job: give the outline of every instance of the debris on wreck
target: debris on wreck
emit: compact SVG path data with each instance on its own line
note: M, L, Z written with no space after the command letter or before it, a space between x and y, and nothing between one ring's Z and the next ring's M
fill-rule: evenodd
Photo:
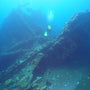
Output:
M69 64L69 66L72 61L74 67L74 65L77 66L73 62L79 58L80 61L83 59L85 59L84 57L90 57L89 56L90 52L87 47L89 47L90 45L90 12L82 12L72 17L69 22L65 25L62 31L59 36L54 39L50 40L46 40L47 42L48 43L38 44L36 49L35 47L37 46L32 45L30 49L30 47L27 47L27 49L23 54L19 53L20 55L11 66L8 66L8 68L0 73L0 89L3 90L2 88L7 88L8 90L12 90L13 87L13 90L51 90L53 89L48 89L53 87L53 83L44 78L43 76L46 70L50 69L48 68L60 67L60 66ZM18 45L15 46L15 48L18 48L22 47L22 43L24 46L25 44L28 45L30 44L28 39L28 44L27 41L23 42ZM83 51L88 51L87 55L84 53L87 53ZM41 35L38 39L42 39ZM57 78L61 77L58 74ZM68 84L64 84L65 88L67 85ZM56 79L54 78L51 80L53 81ZM87 56L82 57L84 56L81 55L85 55ZM71 77L72 77L72 75L68 75ZM17 53L13 53L13 55L15 54ZM89 65L90 63L89 63L90 61L88 61ZM26 49L21 49L24 50ZM12 55L11 53L10 55ZM33 38L32 39L33 41ZM85 47L85 50L84 49ZM13 49L12 50L13 52ZM81 57L81 60L80 59ZM49 72L50 74L50 71Z

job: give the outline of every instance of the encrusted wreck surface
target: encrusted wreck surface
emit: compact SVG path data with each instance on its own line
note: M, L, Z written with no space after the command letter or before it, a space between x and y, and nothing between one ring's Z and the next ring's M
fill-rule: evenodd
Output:
M56 89L52 82L56 79L54 77L53 81L50 80L45 78L46 76L49 77L49 74L53 73L50 71L48 71L48 69L55 68L59 68L63 66L65 66L71 68L78 68L84 66L85 68L85 65L89 67L90 63L90 46L90 12L83 12L73 16L70 20L64 27L62 31L58 37L50 41L48 41L45 39L43 39L47 41L46 43L40 44L33 46L33 48L32 49L28 47L27 49L23 49L20 51L25 53L20 53L18 52L20 55L14 63L4 71L3 70L0 74L0 86L1 90L5 89L12 90L49 90L59 90L60 88ZM86 86L83 86L83 81L80 83L78 80L77 83L76 87L72 87L75 88L71 90L84 90ZM22 46L22 43L21 43L18 45L14 47L18 49ZM26 45L29 45L29 41L28 39L28 44L27 41L23 43L24 46L26 42L27 43ZM39 39L42 39L42 37L40 35ZM58 73L57 79L58 78L60 77ZM67 87L67 84L64 84L65 87ZM11 53L16 56L14 51L14 53ZM80 89L80 87L83 87L83 89ZM88 76L89 79L90 75L90 73ZM85 76L81 77L80 75L80 78L82 78ZM87 85L90 81L90 79L88 83L87 81ZM73 75L69 76L72 77L73 77ZM62 88L61 90L63 90ZM13 52L13 49L12 50ZM13 56L12 57L13 59Z
M32 50L36 47L38 47L39 49L40 44L43 44L48 41L48 38L46 38L43 36L44 30L42 28L42 24L40 27L39 23L40 25L41 23L39 19L38 22L36 18L35 20L32 18L36 17L40 18L42 15L40 12L37 17L37 15L36 15L35 11L30 10L32 11L32 15L30 16L29 16L22 11L21 9L18 9L11 12L11 13L2 25L1 31L0 34L0 70L6 69L6 68L17 61L15 60L20 58L25 54L32 49ZM42 16L42 22L43 20L45 21ZM7 62L8 59L8 64ZM3 62L3 66L2 64Z

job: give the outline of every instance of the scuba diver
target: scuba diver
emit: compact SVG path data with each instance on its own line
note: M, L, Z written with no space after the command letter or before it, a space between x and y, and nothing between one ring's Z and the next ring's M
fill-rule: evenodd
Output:
M49 35L50 37L50 33L52 30L52 28L50 24L52 23L54 16L53 12L54 11L50 10L48 15L47 18L49 25L47 26L47 30L45 31L44 36L48 36Z
M44 34L44 36L46 36L50 35L50 33L52 29L51 25L48 25L47 29Z

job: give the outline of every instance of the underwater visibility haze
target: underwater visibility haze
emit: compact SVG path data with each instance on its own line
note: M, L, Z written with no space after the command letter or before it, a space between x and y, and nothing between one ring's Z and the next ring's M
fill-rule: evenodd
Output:
M1 24L4 20L10 13L12 10L18 8L18 7L23 8L24 8L24 9L28 7L29 8L31 8L35 10L41 10L45 15L45 17L48 17L48 15L50 12L51 10L54 16L54 20L53 22L58 25L58 26L62 28L62 27L65 23L66 22L71 18L73 14L87 10L89 10L90 8L90 1L88 0L73 0L75 1L71 0L0 0L0 14L1 12L0 17L0 26ZM27 10L25 10L26 12L27 14Z
M0 0L0 90L90 90L90 0Z

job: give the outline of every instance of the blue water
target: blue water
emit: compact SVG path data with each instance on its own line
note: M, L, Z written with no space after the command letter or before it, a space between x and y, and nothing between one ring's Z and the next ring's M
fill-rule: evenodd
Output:
M52 11L54 16L52 22L55 25L61 29L65 23L66 22L71 18L71 16L75 14L76 13L81 12L87 10L89 10L90 9L90 5L88 4L90 4L90 0L0 0L0 28L2 24L2 23L14 9L18 9L16 8L21 7L25 9L27 7L29 7L35 10L40 10L44 13L46 17L48 17L48 13L51 11Z
M33 15L34 14L36 19L33 19L33 21L31 22L38 24L38 26L40 25L43 30L46 31L47 27L50 26L52 29L52 36L55 36L59 34L63 27L66 23L73 15L78 13L81 12L88 10L90 10L90 0L73 0L75 1L71 0L0 0L0 28L2 28L3 21L4 23L12 11L13 12L14 10L18 10L20 8L25 14L30 16L32 12L28 12L28 7L30 10L30 8L34 11ZM5 39L0 39L0 43L1 42L4 42L4 46L5 45L7 46L6 44L12 41L13 44L14 40L12 37L12 35L11 31L7 32L5 30L5 33L3 33L2 38L3 36L7 39L3 40ZM19 33L22 33L20 37L19 35L21 34L18 33L15 38L16 41L17 39L21 40L23 33L23 29L22 32ZM40 17L39 18L40 13L44 13L40 16L44 18L45 18L44 21L46 18L47 23L43 21L43 23L40 18ZM1 29L0 31L0 35L1 35L3 31ZM45 34L43 35L47 36L47 32L45 32ZM13 24L12 23L11 28L13 28ZM5 35L9 35L10 36L5 36ZM10 25L9 23L9 27L10 29ZM36 26L32 26L33 28ZM3 50L1 46L0 48ZM3 44L1 43L2 45L3 47ZM34 15L33 17L34 18ZM8 28L8 25L7 26ZM10 38L7 38L8 37Z
M10 77L8 72L10 72L11 76L13 76L16 74L18 75L14 76L16 77L20 76L17 73L18 71L25 67L26 63L29 67L30 59L31 61L35 60L33 58L37 59L38 60L37 56L41 54L42 57L42 52L47 52L46 58L39 63L40 73L38 67L34 72L35 76L41 75L42 73L41 71L45 72L48 66L50 67L50 65L54 67L56 67L60 64L55 60L59 60L61 57L55 57L54 63L52 58L47 59L48 55L47 48L51 46L45 43L48 41L52 41L54 40L52 37L58 36L64 26L70 19L74 14L79 14L77 13L82 12L90 10L90 0L0 0L0 77L1 80L0 85L1 86L2 86L2 82L3 82L9 78L11 78L14 82L14 80ZM90 71L88 71L90 66L90 51L90 44L89 39L87 39L90 36L85 34L88 33L82 34L81 31L80 30L81 38L82 42L78 39L79 35L75 34L76 41L74 41L76 44L79 43L78 50L72 54L70 54L71 61L67 60L70 62L64 62L64 67L66 68L53 68L55 69L50 68L53 72L53 73L47 70L46 75L48 75L46 79L51 79L51 82L55 80L55 78L53 79L54 74L56 74L56 78L58 76L59 80L61 86L57 87L58 83L56 87L54 88L60 88L58 89L53 89L54 90L75 90L73 89L68 89L66 87L67 85L63 83L69 80L65 78L64 77L68 77L72 78L72 82L70 79L70 84L69 88L72 88L74 84L74 87L78 85L80 80L81 87L82 89L82 84L84 79L83 78L85 75L86 79L86 83L88 82L89 84L90 80ZM52 53L50 55L51 57L55 55L58 56L60 55L60 53L56 53L57 49L59 46L55 44L57 44L58 40L56 38L57 42L53 43L53 47L52 44L50 49ZM31 73L28 72L29 74L23 69L23 73L21 71L22 77L22 78L27 75L27 77ZM6 87L11 88L7 85L2 87L0 87L0 90L10 90L6 88ZM46 51L42 51L43 45L47 45ZM69 45L67 43L68 40L66 40L67 49L60 49L62 50L66 50L66 53ZM52 54L55 49L51 49L56 45L56 51ZM82 35L86 35L87 36L86 38L84 37L82 41L82 37ZM23 63L25 59L27 61L24 65ZM62 84L62 82L65 87L63 87L67 89L63 89ZM23 81L21 81L19 85L22 85ZM73 63L76 68L73 68ZM17 71L13 72L14 68ZM30 64L31 65L35 64L34 63L34 62ZM63 79L61 82L62 77L64 75ZM61 42L61 48L63 44ZM7 68L11 66L13 68ZM86 70L84 75L84 69ZM49 74L53 74L50 77ZM3 77L2 73L5 74ZM51 85L52 84L48 82L48 84L50 84ZM9 84L14 85L14 83ZM75 54L74 58L72 55L74 55ZM6 70L6 73L3 72ZM23 75L24 72L26 74L24 75ZM63 39L63 37L59 39ZM62 51L61 56L63 52L64 51ZM38 51L39 53L38 55L37 55ZM45 68L44 66L43 64L45 64ZM27 70L31 68L27 68ZM59 74L59 70L61 70L60 72ZM81 76L83 76L82 78L81 80ZM19 82L19 78L17 78L18 80ZM15 84L17 84L16 80ZM51 89L53 88L49 89L49 90L53 90ZM37 52L33 51L36 50ZM41 53L39 51L41 50ZM35 53L35 55L32 54ZM45 60L46 64L44 62ZM89 86L88 83L87 86ZM16 14L15 12L16 9ZM35 63L36 65L36 60ZM24 90L26 89L21 89Z

